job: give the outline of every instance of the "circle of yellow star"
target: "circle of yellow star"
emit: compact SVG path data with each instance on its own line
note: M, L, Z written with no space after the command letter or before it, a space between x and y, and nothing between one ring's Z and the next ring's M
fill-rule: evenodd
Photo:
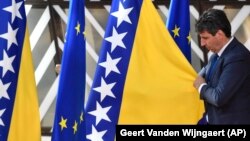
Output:
M80 25L78 21L76 28L75 26L75 28L77 32L77 36L80 32Z
M67 128L67 119L65 119L62 117L61 116L61 120L59 124L61 126L61 130L62 132L63 128Z
M72 127L74 130L74 135L77 131L77 127L78 125L76 121L75 122L75 123L73 127Z
M81 112L80 119L80 124L83 120L83 112Z
M191 37L190 32L188 36L187 35L188 43L189 45L191 42Z
M180 27L177 27L177 25L175 25L175 29L171 31L174 33L174 38L177 36L179 36L179 33Z

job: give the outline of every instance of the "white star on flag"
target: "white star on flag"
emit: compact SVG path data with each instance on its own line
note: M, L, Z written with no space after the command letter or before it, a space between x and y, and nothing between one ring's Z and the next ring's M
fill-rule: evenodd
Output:
M92 89L100 93L101 101L107 96L109 96L115 98L116 98L111 90L114 86L116 83L116 82L108 84L105 82L103 78L101 78L101 85L102 86L98 87Z
M122 40L125 36L127 33L127 32L119 34L117 32L115 28L113 26L112 35L112 36L105 38L105 40L110 42L112 44L111 47L111 51L112 53L114 49L118 46L119 46L126 49L126 48Z
M102 106L97 102L96 103L96 110L89 112L88 113L96 117L96 125L98 125L98 124L102 119L107 121L111 122L110 118L107 116L107 112L110 110L111 106L103 108L104 107L100 107Z
M7 90L9 87L11 83L8 83L4 85L3 84L2 80L0 80L0 99L2 99L2 97L7 98L5 99L10 99L8 95Z
M11 46L13 42L15 44L18 45L16 38L16 36L18 29L17 27L14 31L12 28L9 22L8 25L8 32L4 34L1 34L0 37L6 39L8 43L7 48L8 51Z
M92 133L87 135L86 138L92 141L103 141L103 139L102 138L107 131L108 130L105 130L98 132L94 126L92 124Z
M106 78L111 71L118 73L119 75L120 73L120 72L117 67L118 66L116 66L121 59L121 56L120 58L112 59L109 53L107 51L106 62L99 63L99 65L105 68L105 76Z
M3 71L2 76L3 78L4 76L8 70L14 73L15 72L12 66L12 63L15 58L15 56L9 57L5 50L4 49L3 56L3 60L0 61L0 66L4 67L3 68L3 69L2 73Z
M115 12L111 13L111 15L115 16L117 19L117 26L118 28L120 24L124 21L128 22L128 23L132 24L130 19L128 15L129 15L129 14L132 10L134 8L130 8L124 9L124 8L121 2L119 4L119 10Z
M1 126L5 126L4 122L2 120L2 118L1 118L6 109L2 109L1 111L0 109L0 124Z
M16 4L15 0L12 0L12 5L3 9L4 10L11 13L12 15L11 14L12 20L12 24L16 16L17 17L21 19L22 19L22 17L19 11L19 9L21 6L23 2L24 1L21 1L17 3Z

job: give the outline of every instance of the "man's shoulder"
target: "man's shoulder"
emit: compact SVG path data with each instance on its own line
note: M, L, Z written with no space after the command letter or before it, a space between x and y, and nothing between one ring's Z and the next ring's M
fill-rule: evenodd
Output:
M249 58L250 56L250 52L247 48L246 46L245 46L235 38L234 38L232 42L229 45L226 50L224 55L222 56L226 59L231 59L229 60L233 59L236 60L240 59Z
M231 49L227 51L227 53L222 56L222 57L224 61L224 63L229 63L241 61L245 61L249 62L250 60L250 51L244 46L239 44L239 45L229 48Z

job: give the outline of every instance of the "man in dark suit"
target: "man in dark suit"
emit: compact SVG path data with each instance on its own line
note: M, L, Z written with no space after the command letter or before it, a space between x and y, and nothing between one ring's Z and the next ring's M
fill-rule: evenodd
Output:
M231 27L230 23L225 14L222 10L210 9L203 13L199 19L196 24L196 29L201 39L201 46L205 47L214 53L210 58L208 64L204 68L200 74L194 82L194 87L199 91L201 100L204 100L207 117L208 124L250 124L250 54L249 50L234 37L231 36Z

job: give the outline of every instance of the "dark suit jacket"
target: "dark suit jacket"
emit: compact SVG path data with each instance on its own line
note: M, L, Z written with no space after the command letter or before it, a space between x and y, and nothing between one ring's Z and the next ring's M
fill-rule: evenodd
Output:
M200 98L204 100L205 104L206 111L208 115L209 124L250 124L250 53L245 46L240 43L235 37L219 58L214 70L211 75L210 79L207 83L207 85L203 86L200 93L201 93ZM206 67L209 69L210 61Z

